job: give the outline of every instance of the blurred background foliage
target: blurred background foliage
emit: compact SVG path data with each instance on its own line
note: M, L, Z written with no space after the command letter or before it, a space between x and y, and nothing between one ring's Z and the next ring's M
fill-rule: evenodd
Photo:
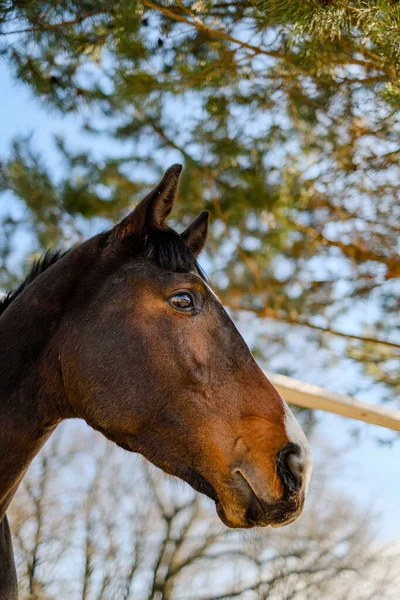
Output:
M0 166L0 188L23 204L21 219L3 211L3 234L0 246L2 288L12 285L18 273L11 259L21 227L33 234L32 254L46 247L74 243L87 234L90 221L103 228L128 211L171 162L180 161L185 165L174 222L182 227L204 207L212 212L212 227L205 265L226 307L252 323L252 345L259 358L285 373L305 378L307 349L319 348L319 369L349 361L366 387L376 389L378 400L391 400L399 389L399 337L400 125L400 6L396 1L294 0L161 1L1 0L0 5L0 52L17 80L28 85L40 101L53 112L76 115L87 143L77 150L58 135L51 150L63 166L55 172L30 138L16 138ZM338 379L336 391L357 392ZM102 153L92 151L102 139Z

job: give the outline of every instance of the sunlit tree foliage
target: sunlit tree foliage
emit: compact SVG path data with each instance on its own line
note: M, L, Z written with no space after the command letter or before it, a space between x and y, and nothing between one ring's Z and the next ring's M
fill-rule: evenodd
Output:
M324 346L327 365L344 353L368 375L367 381L381 383L379 397L390 395L399 385L399 321L400 143L400 85L400 6L391 0L294 0L170 1L17 1L0 1L0 50L16 79L27 84L44 105L63 114L75 115L85 134L86 148L78 151L58 136L53 147L63 166L55 173L32 140L16 139L0 169L0 189L13 193L25 208L20 222L6 213L1 246L3 282L10 281L10 251L19 227L27 227L35 234L38 248L77 240L93 217L112 219L125 212L172 161L185 162L176 219L182 225L204 207L211 209L213 223L207 265L223 302L234 311L244 310L270 324L269 343L259 339L253 343L267 360L288 346L289 331L294 358L286 363L285 371L298 374L298 358L302 341ZM91 151L99 140L111 149L100 154Z

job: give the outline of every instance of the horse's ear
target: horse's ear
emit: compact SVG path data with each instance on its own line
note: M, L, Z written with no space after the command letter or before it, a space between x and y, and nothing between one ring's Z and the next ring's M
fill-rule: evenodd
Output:
M188 227L181 235L182 238L186 244L191 250L195 257L199 255L203 248L206 242L207 237L208 227L209 211L203 211Z
M112 233L113 240L121 240L133 233L145 233L147 229L152 229L156 228L161 229L164 227L165 221L171 211L176 193L180 174L182 170L182 165L174 164L167 170L159 183L135 208L132 212L113 228Z

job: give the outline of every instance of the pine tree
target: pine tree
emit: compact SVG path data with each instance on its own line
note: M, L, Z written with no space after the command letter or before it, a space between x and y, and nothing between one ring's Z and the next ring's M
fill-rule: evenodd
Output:
M0 171L0 189L10 190L24 202L39 247L60 243L67 226L78 231L83 219L118 217L148 189L143 173L152 171L154 181L172 157L185 163L178 217L183 223L205 206L212 212L213 222L209 254L213 279L225 304L233 310L242 310L281 325L269 331L269 341L257 340L264 356L269 358L287 343L289 331L328 347L328 360L345 353L371 377L393 391L400 385L398 363L400 341L398 337L400 260L398 254L400 211L399 203L400 7L396 1L290 0L164 1L28 1L20 2L0 1L0 50L19 80L27 83L42 101L63 113L78 113L92 137L107 136L121 144L121 156L97 160L89 152L74 154L60 138L54 142L66 165L62 179L50 174L28 140L16 140ZM19 225L7 220L1 256L5 278L10 239ZM296 364L286 370L296 372ZM373 303L373 314L366 309Z

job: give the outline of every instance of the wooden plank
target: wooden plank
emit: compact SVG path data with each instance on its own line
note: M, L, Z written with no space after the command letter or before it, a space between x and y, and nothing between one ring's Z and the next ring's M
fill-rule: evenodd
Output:
M394 430L400 431L400 410L394 410L364 402L352 397L332 392L321 387L303 382L283 375L267 372L266 375L286 401L297 406L321 410L347 417Z

